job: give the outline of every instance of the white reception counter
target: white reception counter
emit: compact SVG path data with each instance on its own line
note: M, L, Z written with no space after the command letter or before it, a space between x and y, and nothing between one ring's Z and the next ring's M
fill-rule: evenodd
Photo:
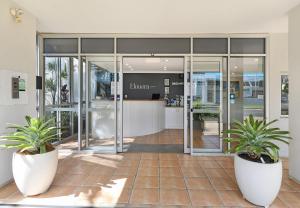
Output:
M123 100L123 137L129 137L142 136L157 133L165 129L183 129L183 107L165 107L165 101L161 100ZM115 121L114 120L114 101L102 101L100 102L94 102L92 107L98 110L94 111L89 114L90 118L90 123L92 131L92 136L95 138L113 138L115 133L114 128Z
M123 100L123 133L124 137L142 136L159 132L165 129L165 101L155 100Z

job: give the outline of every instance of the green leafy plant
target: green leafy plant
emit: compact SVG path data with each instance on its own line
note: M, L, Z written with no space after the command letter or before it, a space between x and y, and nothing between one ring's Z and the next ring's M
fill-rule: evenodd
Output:
M235 152L238 154L247 154L251 159L255 160L259 160L264 163L264 160L262 156L268 156L276 163L279 159L279 147L274 142L278 141L287 144L289 144L288 140L292 138L288 136L289 132L287 131L282 131L278 128L271 128L270 125L278 121L274 120L268 123L264 120L260 120L254 119L253 115L251 115L242 122L237 121L234 122L234 128L223 132L231 136L223 140L226 142L235 142L238 144L232 148L227 151L230 152Z
M29 116L25 117L27 125L23 126L14 124L9 124L8 128L16 130L15 131L6 135L0 137L0 141L4 141L4 145L0 146L7 148L15 148L19 150L19 152L26 154L40 154L48 152L54 149L52 145L51 146L51 141L57 139L55 138L59 135L58 128L56 127L54 119L50 119L46 121L42 118L33 118Z

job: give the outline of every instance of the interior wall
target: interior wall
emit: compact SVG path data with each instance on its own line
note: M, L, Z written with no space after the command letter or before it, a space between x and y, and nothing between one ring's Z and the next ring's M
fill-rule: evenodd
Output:
M299 126L300 110L299 108L300 104L300 84L299 80L300 74L299 66L300 54L299 50L300 46L300 5L289 12L289 44L288 42L289 50L289 59L288 57L289 65L289 110L290 118L289 116L290 121L289 126L290 132L293 139L289 148L289 172L290 176L299 181L300 181L300 167L299 163L300 153L300 130Z
M269 50L270 55L269 72L269 113L269 119L271 120L278 119L278 122L274 126L281 128L283 130L288 130L289 121L289 117L282 117L281 114L281 74L288 72L288 33L274 33L270 35L270 46ZM281 147L280 156L284 157L288 157L288 145L280 143L277 144Z
M20 124L24 123L24 116L29 115L36 116L35 109L36 104L35 87L36 56L36 20L32 15L25 11L22 17L22 23L16 23L10 14L10 8L21 8L10 0L1 0L0 5L0 69L22 73L27 73L28 79L27 86L28 104L0 105L0 135L7 131L6 126L7 123L16 123ZM11 163L12 154L13 150L7 150L0 148L0 162L1 166L0 171L0 186L8 182L12 178ZM10 85L0 89L0 93L11 90L11 86ZM11 77L7 77L7 79L11 79Z

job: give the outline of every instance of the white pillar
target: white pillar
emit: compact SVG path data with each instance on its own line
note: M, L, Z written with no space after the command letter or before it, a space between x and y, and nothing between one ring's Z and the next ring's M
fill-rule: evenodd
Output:
M299 5L293 9L289 12L289 127L291 135L293 138L289 147L289 175L296 180L300 182L300 5Z

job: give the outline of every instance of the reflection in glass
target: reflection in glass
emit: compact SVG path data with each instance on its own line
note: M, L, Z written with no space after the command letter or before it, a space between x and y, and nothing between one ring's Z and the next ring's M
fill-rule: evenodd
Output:
M93 148L93 147L106 149L113 152L115 143L115 110L114 93L115 87L114 69L114 65L113 58L107 57L103 57L103 58L86 62L88 65L87 81L87 102L88 107L86 117L87 121L86 122L88 132L86 134L89 148Z
M45 57L45 92L44 90L45 103L46 119L53 117L55 117L58 127L62 129L61 134L58 139L59 140L72 136L77 130L77 115L75 111L74 100L76 91L75 88L78 84L78 59L73 57ZM74 108L73 110L69 108Z
M284 115L285 116L289 114L288 103L289 84L288 81L288 75L281 75L281 115Z
M231 124L235 120L242 121L251 114L258 119L264 119L265 90L264 71L264 57L241 57L239 58L231 58L230 91Z
M195 60L193 64L193 76L192 85L193 99L192 97L193 105L193 152L200 151L199 149L207 149L214 150L212 149L221 150L220 142L220 138L222 129L222 114L221 107L223 96L222 98L223 87L222 78L223 75L221 65L222 61L199 61Z

